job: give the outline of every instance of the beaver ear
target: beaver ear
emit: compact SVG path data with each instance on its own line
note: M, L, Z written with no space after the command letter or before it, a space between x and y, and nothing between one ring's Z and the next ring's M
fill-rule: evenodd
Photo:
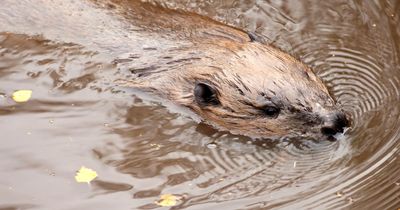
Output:
M258 37L254 34L256 33L251 32L247 32L248 37L249 35L250 41L250 42L254 42L257 41Z
M220 103L218 99L217 93L216 89L211 86L207 84L202 83L198 83L195 85L194 92L195 100L200 106L215 105L219 105Z
M266 44L267 43L265 39L262 36L258 35L254 32L247 32L247 34L250 40L250 42L258 42L264 44Z

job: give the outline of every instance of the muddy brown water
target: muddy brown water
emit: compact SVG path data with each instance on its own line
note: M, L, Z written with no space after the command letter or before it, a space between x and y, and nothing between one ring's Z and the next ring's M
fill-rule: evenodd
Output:
M120 1L110 4L100 4L93 1L7 0L1 2L0 9L0 209L146 209L163 208L154 203L164 194L173 194L181 198L172 209L394 209L400 208L400 24L400 1L251 1L152 1L166 8L194 12L242 29L256 32L269 42L294 55L313 68L325 82L339 102L353 117L353 128L337 142L309 142L301 146L282 143L259 145L244 137L233 136L198 123L179 109L137 91L117 86L112 82L123 75L125 59L133 59L137 56L147 56L149 63L159 56L164 48L177 44L173 42L153 43L175 30L165 31L158 36L150 37L133 23L129 6L119 7ZM95 170L99 175L90 185L74 182L75 173L82 165ZM25 103L14 103L10 95L17 89L29 89L33 91L32 99ZM170 16L159 17L169 21L183 21L169 11ZM143 15L150 9L135 1L132 6L143 6ZM160 7L151 7L152 13L165 10ZM156 21L145 16L141 17L149 23ZM118 14L113 12L116 8L122 11Z

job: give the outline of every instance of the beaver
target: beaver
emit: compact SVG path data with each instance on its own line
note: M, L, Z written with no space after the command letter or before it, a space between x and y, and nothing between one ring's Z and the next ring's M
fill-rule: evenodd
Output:
M349 126L349 117L336 103L326 87L310 68L292 56L275 47L260 41L255 35L190 12L170 10L153 4L126 0L87 0L60 2L54 1L26 0L22 3L11 0L3 2L4 6L0 11L1 29L13 32L39 34L50 39L77 43L117 57L115 64L125 76L116 80L117 84L139 89L161 97L191 110L205 122L219 129L255 138L295 136L334 140L335 134L343 132L345 127ZM8 15L10 10L20 14ZM25 22L20 19L30 20Z

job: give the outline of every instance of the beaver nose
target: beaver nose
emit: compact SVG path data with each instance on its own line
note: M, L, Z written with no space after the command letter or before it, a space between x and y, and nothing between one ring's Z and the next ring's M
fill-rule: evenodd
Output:
M336 112L329 115L325 118L324 123L321 129L322 134L326 135L327 136L332 136L338 133L342 133L343 132L345 127L348 127L350 123L348 118L345 113L341 112Z

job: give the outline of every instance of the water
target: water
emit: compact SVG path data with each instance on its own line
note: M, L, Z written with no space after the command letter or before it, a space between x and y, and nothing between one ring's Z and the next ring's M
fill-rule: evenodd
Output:
M159 207L155 203L161 195L171 193L181 198L173 209L263 209L396 209L400 207L399 149L400 139L400 3L396 1L298 1L289 3L282 1L188 1L161 2L161 6L195 12L243 29L259 33L269 42L299 58L313 69L325 82L339 102L353 117L353 127L336 142L308 143L302 146L282 143L272 144L254 143L245 138L218 131L195 121L179 109L148 97L144 94L115 85L113 81L120 76L118 55L131 52L149 55L158 51L138 49L137 41L144 45L153 46L145 32L133 27L128 15L122 16L112 12L119 2L101 7L93 6L93 2L80 0L72 3L57 1L37 1L18 4L6 0L0 9L0 56L0 179L0 209L151 209ZM74 182L75 172L83 165L97 171L99 177L89 185ZM33 89L32 99L25 103L15 103L9 96L17 89ZM68 23L62 19L67 14L72 21Z

